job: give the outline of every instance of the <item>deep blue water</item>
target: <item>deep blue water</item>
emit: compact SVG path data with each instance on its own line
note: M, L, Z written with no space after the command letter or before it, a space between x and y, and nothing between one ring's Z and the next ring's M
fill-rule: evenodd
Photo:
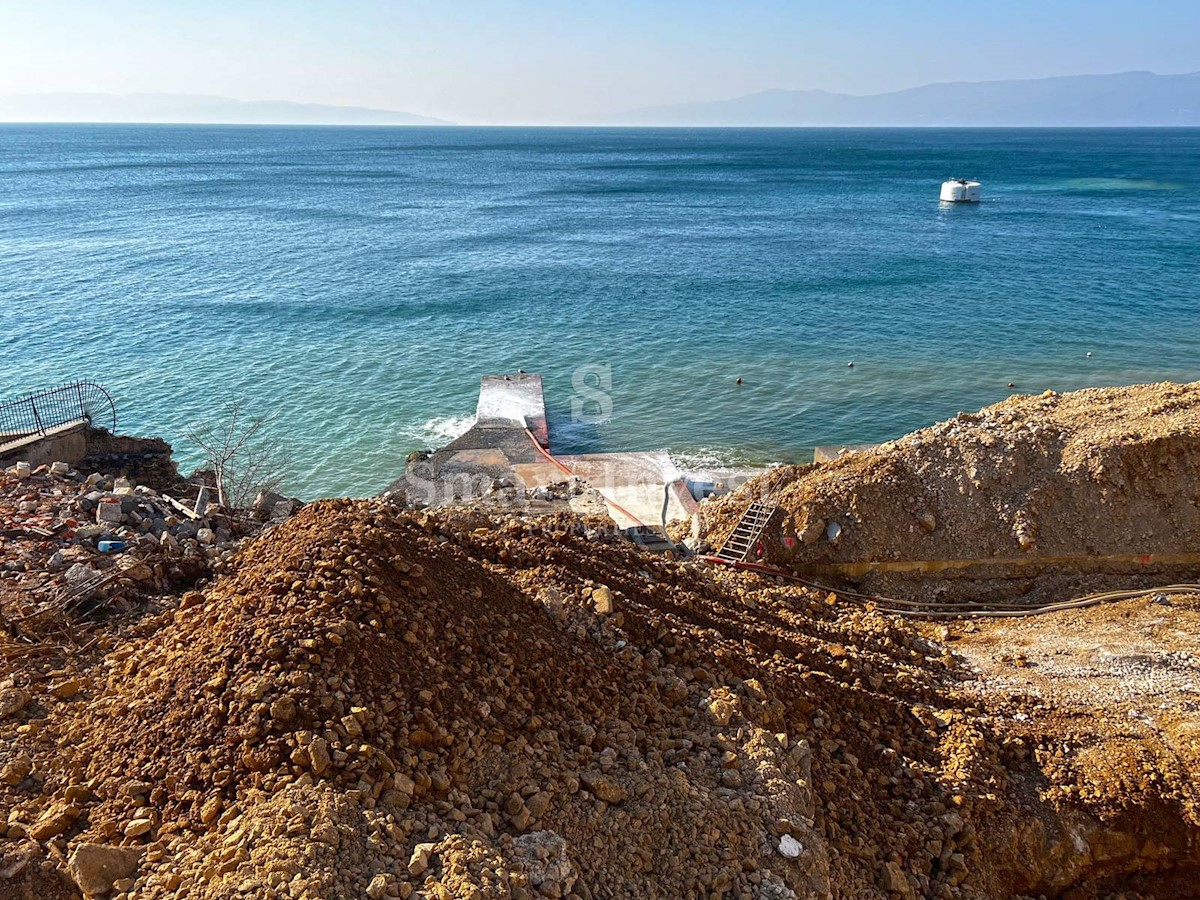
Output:
M1010 380L1022 391L1200 377L1200 130L768 130L197 127L191 126L0 126L0 398L86 375L105 383L117 397L123 428L166 436L193 463L180 434L232 398L278 418L272 426L290 445L297 467L287 487L300 495L373 493L399 473L408 450L441 442L474 408L478 375L521 368L546 375L554 446L562 452L667 447L689 460L710 456L737 462L801 459L814 444L881 440L1008 396ZM612 366L612 416L596 426L571 422L572 377L581 366ZM981 178L986 202L970 208L938 206L938 182L953 175Z

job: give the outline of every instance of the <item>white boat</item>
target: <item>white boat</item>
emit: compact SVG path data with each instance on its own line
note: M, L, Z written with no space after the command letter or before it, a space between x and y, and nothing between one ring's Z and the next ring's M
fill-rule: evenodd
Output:
M980 202L980 183L976 181L971 181L964 179L953 179L941 183L940 202L961 203L973 203Z

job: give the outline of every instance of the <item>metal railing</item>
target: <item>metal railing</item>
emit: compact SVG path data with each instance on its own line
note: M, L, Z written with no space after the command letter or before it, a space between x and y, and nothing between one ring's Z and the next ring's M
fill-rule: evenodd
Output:
M35 435L44 435L55 428L77 422L85 422L98 427L106 427L113 433L116 428L116 409L112 398L102 386L89 380L83 380L59 387L32 393L18 399L0 403L0 444Z

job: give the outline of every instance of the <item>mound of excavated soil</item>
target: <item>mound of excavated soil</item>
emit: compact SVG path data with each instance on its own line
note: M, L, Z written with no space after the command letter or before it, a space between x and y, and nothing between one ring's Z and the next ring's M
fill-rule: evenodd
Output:
M653 557L601 538L567 515L527 521L458 513L412 515L379 501L329 501L313 505L241 550L233 572L168 612L98 642L107 652L49 672L0 642L0 888L13 896L78 897L73 882L113 898L657 898L920 897L1099 896L1096 880L1138 876L1149 889L1195 870L1195 829L1155 769L1164 758L1148 757L1136 791L1124 789L1119 774L1080 764L1069 729L1011 728L1024 701L963 689L970 672L916 628L796 587Z
M508 872L526 852L556 846L559 889L568 893L583 866L602 896L627 896L625 885L653 876L662 895L679 896L739 874L724 858L759 859L771 821L806 808L807 748L764 733L732 761L774 785L754 810L704 800L734 781L720 765L678 767L667 763L685 746L717 756L721 723L679 683L658 684L640 651L619 653L565 627L507 583L382 507L328 505L247 554L239 575L177 615L175 625L113 665L111 700L94 703L88 776L108 786L91 817L98 838L116 839L139 812L128 779L163 786L155 808L166 826L195 829L215 825L252 790L272 794L313 784L352 792L365 812L350 834L339 837L304 818L303 844L316 842L295 862L314 896L357 896L375 875L398 877L431 890L426 874L407 868L415 846L462 829L472 836L460 842L483 869L475 875L455 871L454 852L431 868L448 898L472 881L499 897L528 886L533 874ZM817 854L798 864L777 856L775 864L798 886L823 877L824 858ZM767 859L756 874L763 883L785 884ZM251 873L276 887L270 861ZM790 829L813 845L800 816Z
M932 698L942 664L927 662L925 641L875 618L837 624L819 600L738 601L736 588L715 589L700 574L579 536L573 519L557 524L558 534L475 530L472 522L424 526L382 504L323 502L244 551L239 571L202 597L193 593L152 638L118 648L38 736L59 753L39 758L40 795L13 804L10 833L147 848L130 896L362 896L373 882L386 894L433 897L506 896L650 897L824 895L837 883L868 894L885 884L935 893L963 880L968 870L953 848L972 837L956 810L973 802L940 783L941 752L909 710L913 698ZM808 617L810 602L821 625L795 636L776 619ZM713 604L714 590L731 604L727 614ZM904 700L875 693L886 681ZM867 767L892 773L885 779L863 777Z
M992 590L980 583L992 574L1007 579L995 589L1001 594L1020 594L1036 588L1067 589L1072 579L1051 577L1037 586L1012 576L1108 571L1118 577L1073 579L1089 588L1129 584L1126 574L1150 572L1139 558L1151 554L1195 554L1200 544L1200 383L1182 385L1168 383L1014 398L914 433L871 452L851 454L826 465L778 469L752 480L740 492L702 506L709 539L719 546L751 499L763 499L783 510L766 542L769 559L781 565L815 572L837 563L968 560L988 561L976 571L952 569L938 577L942 589L962 571L969 573L975 600ZM872 576L862 583L873 591L926 596L931 584L903 576ZM1153 576L1180 581L1200 573L1200 562L1153 564ZM1122 557L1105 565L1076 561L1077 557ZM1048 569L1028 563L1045 560Z

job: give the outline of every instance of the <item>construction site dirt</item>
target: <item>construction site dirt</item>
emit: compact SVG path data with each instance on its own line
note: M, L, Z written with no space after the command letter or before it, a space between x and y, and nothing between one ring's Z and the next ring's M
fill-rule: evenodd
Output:
M776 469L727 497L700 503L700 539L717 549L753 501L772 507L759 572L639 548L623 539L598 504L591 513L547 508L535 514L467 503L415 511L385 499L316 501L285 520L228 537L195 573L153 575L80 609L55 611L60 627L0 634L0 896L39 898L727 898L1164 898L1200 896L1198 597L1184 587L1037 615L983 616L1002 607L1021 612L1088 593L1187 581L1189 563L1153 565L1154 556L1199 550L1200 385L1159 385L1016 399L822 466ZM947 578L939 571L832 568L867 563L1027 560L1137 556L1141 570L1022 567L1021 577ZM46 579L29 557L4 573L0 610L7 620L34 614ZM67 490L45 474L0 474L5 515L17 519L34 476L40 491ZM875 594L916 605L894 613Z

